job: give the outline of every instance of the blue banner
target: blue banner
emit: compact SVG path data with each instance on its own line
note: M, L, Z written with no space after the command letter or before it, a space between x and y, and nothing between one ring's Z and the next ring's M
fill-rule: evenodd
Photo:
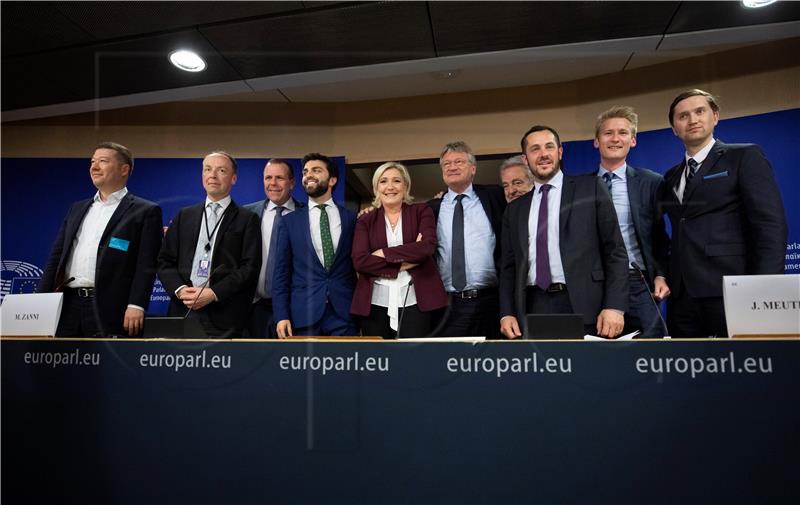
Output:
M800 341L737 341L733 340L614 342L488 342L483 344L378 342L220 342L64 340L2 340L2 503L251 504L291 503L366 504L711 504L800 503L800 414L795 395L800 387Z
M2 197L2 290L0 294L33 292L37 287L59 228L72 202L94 196L95 191L89 177L89 158L2 158ZM201 178L202 159L190 158L135 158L133 173L129 179L128 190L134 194L157 203L161 206L166 227L181 208L200 202L206 197ZM237 182L232 191L232 198L240 205L264 199L263 169L268 159L238 159ZM155 315L165 315L170 299L157 279L148 313ZM308 198L301 185L302 159L290 159L297 183L291 194L298 200L305 202ZM333 157L339 169L339 179L334 191L334 200L344 203L345 169L345 157Z

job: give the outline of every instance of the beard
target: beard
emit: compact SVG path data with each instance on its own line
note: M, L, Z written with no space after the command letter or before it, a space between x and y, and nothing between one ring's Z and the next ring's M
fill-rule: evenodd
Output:
M316 185L314 189L308 188L310 187L304 184L304 188L308 196L312 198L316 198L321 196L327 192L329 187L329 180L327 179L325 180L319 180Z

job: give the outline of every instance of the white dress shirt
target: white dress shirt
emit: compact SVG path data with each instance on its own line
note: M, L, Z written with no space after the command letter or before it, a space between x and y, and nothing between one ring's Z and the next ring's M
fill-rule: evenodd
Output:
M100 198L99 190L94 196L93 201L80 226L73 242L72 253L67 263L65 272L66 278L76 278L66 286L73 288L82 287L94 287L98 250L102 236L113 214L118 207L121 201L127 194L129 190L125 187L120 190L109 195L104 203Z
M398 325L399 307L413 306L417 303L414 286L410 284L412 279L408 271L399 271L397 278L393 279L380 278L374 279L371 304L387 308L391 329L397 331ZM389 218L385 215L385 223L388 247L403 245L402 217L400 217L393 231Z
M548 217L547 230L549 263L552 283L565 283L565 276L560 253L560 225L559 221L561 200L563 185L563 172L559 171L548 183L552 186L548 192ZM528 285L534 286L536 279L536 236L538 228L538 216L542 195L541 191L542 184L536 183L534 189L528 222L529 237L528 238L529 260Z
M72 288L83 287L94 287L95 281L98 248L103 234L112 216L119 206L120 202L128 193L127 187L123 187L122 189L109 195L104 203L100 198L99 190L94 196L92 205L82 221L73 243L72 253L68 259L65 271L66 278L76 277L67 286ZM144 311L143 307L133 304L128 304L127 307Z
M320 226L320 220L321 210L318 204L309 199L309 215L310 231L313 245L320 263L324 266L324 258ZM331 234L334 250L334 255L338 247L339 240L341 236L341 218L338 208L331 197L327 202L321 202L328 206L325 209L328 216Z

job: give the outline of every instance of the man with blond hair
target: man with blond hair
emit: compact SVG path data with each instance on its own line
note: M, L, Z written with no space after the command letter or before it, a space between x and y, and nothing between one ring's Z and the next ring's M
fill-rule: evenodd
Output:
M670 292L666 279L668 238L663 217L658 208L658 196L664 183L661 175L643 168L635 168L627 163L627 155L637 142L638 117L633 108L626 106L615 106L601 113L596 120L594 146L600 154L599 168L590 174L602 178L610 192L627 252L629 265L629 307L625 315L625 333L640 329L644 338L660 338L668 334L656 304L667 297Z

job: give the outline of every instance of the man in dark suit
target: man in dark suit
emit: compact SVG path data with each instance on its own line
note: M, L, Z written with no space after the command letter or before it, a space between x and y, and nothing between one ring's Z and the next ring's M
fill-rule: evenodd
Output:
M295 183L294 171L289 161L273 157L265 166L263 175L265 199L245 206L246 209L257 214L261 218L262 252L261 267L255 296L251 309L248 325L245 331L245 337L256 338L277 338L276 322L273 318L272 283L277 246L277 230L280 219L304 205L290 196Z
M665 280L666 272L668 240L663 216L659 210L658 200L663 183L663 176L649 170L628 165L626 159L631 148L636 146L636 134L638 126L638 116L631 107L616 106L600 114L596 120L594 147L598 149L600 156L600 168L591 174L602 179L610 191L629 260L630 287L629 308L625 315L625 334L639 329L643 338L660 338L668 334L656 304L669 295L669 288Z
M229 194L237 179L235 160L225 152L215 151L203 159L202 182L207 194L205 202L180 210L167 230L158 261L158 274L166 291L171 295L169 315L182 316L189 311L189 317L198 317L208 337L238 338L246 321L255 290L261 259L261 237L258 216L250 211L239 208Z
M64 299L56 336L135 336L141 331L155 276L156 258L161 240L162 212L158 205L128 193L126 185L133 168L133 159L129 150L118 143L104 142L96 147L91 161L90 176L98 191L93 198L74 203L61 226L43 275L39 291L48 292L64 288Z
M477 168L474 153L466 143L458 141L444 146L440 155L440 163L444 182L449 188L442 198L429 201L437 220L437 265L450 302L433 334L440 336L484 336L491 338L499 337L497 318L499 303L497 287L500 256L501 228L502 218L506 203L503 191L499 186L485 186L472 184Z
M560 164L563 152L557 132L548 126L533 126L522 138L523 158L533 173L535 185L533 190L510 204L503 218L503 256L500 284L501 330L507 338L516 338L522 335L519 319L528 314L582 313L586 331L610 338L618 336L624 327L624 314L628 306L628 260L613 204L607 189L600 179L582 176L572 177L563 175Z
M726 144L713 138L714 129L719 119L719 107L714 96L704 91L696 89L679 94L669 108L669 120L675 135L683 141L686 151L683 161L666 172L661 201L672 227L668 280L673 292L668 304L667 321L672 337L687 337L728 336L722 294L722 279L724 275L783 274L788 230L780 192L771 167L758 146L750 144Z
M525 163L522 159L521 155L516 155L503 161L499 169L501 182L505 197L508 203L522 196L532 190L534 184L533 175Z
M351 257L356 215L333 201L332 192L338 180L338 167L330 158L318 153L309 153L303 159L302 184L309 197L309 206L298 209L281 220L278 229L277 253L272 283L274 318L277 322L277 334L280 339L296 335L357 335L358 331L349 314L356 278Z

